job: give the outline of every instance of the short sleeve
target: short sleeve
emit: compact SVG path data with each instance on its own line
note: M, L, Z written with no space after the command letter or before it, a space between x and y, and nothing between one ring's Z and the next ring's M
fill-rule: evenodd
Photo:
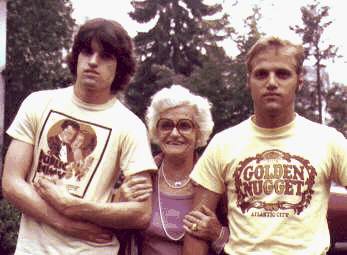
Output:
M145 171L150 170L156 170L157 168L152 155L147 130L144 124L139 120L138 122L133 124L134 126L124 131L124 139L122 143L121 156L120 160L121 168L126 176Z
M30 144L34 144L35 140L37 125L37 121L35 116L37 115L35 108L40 101L38 101L36 94L33 93L26 98L22 103L15 117L15 118L6 132L11 137Z
M334 178L336 182L344 186L347 186L347 140L343 135L342 133L336 131L334 135L333 136L331 145L332 163L332 169Z
M224 192L225 188L223 174L224 169L223 164L223 155L221 152L221 142L217 134L210 142L196 164L190 176L192 180L199 184L205 188L211 191L221 194Z

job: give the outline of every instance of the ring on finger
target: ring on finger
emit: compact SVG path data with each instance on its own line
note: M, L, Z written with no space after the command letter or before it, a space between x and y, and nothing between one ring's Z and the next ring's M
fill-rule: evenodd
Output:
M191 230L194 231L194 232L198 230L198 226L197 223L193 223L191 227Z

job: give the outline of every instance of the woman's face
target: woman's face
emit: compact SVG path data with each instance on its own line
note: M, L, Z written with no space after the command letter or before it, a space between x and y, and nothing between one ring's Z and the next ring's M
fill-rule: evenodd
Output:
M74 149L81 148L81 146L82 146L84 142L84 138L85 138L83 134L79 133L76 137L74 141L72 142L71 147Z
M171 108L161 113L159 119L157 123L156 130L160 148L165 155L170 156L188 156L194 153L195 148L197 140L199 129L194 120L194 116L196 113L192 106L183 105L173 108Z

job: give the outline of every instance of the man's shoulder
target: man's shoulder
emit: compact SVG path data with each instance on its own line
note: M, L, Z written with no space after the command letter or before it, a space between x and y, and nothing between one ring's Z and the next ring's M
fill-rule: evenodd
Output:
M321 135L333 135L339 132L333 127L321 123L315 122L302 116L298 116L298 119L300 130L302 130L302 132L310 131L309 133L316 135L320 134Z
M335 128L327 125L315 122L303 117L299 117L301 118L297 121L299 122L297 130L300 134L300 136L304 136L307 142L310 138L312 142L313 141L318 141L321 145L325 144L330 145L338 143L338 144L342 143L346 143L346 138L343 133L339 131Z
M236 136L236 137L248 131L250 126L250 120L248 119L245 120L235 125L225 129L217 133L216 133L215 137L216 137L223 140L227 137L232 137Z
M235 125L225 129L215 134L209 143L209 148L222 148L222 152L223 151L227 150L227 148L234 148L236 144L240 145L241 144L245 141L245 137L248 138L252 135L250 126L251 127L249 119L247 119Z
M50 104L55 100L56 104L61 105L62 101L63 100L67 98L65 91L67 91L67 87L63 89L53 89L41 90L32 92L25 98L21 104L20 111L29 114L34 114L31 116L41 116L41 114L47 107Z
M117 112L115 112L115 116L120 119L122 124L132 126L135 124L137 124L144 125L143 121L133 112L125 105L120 101L118 101L115 105L114 103L113 110Z
M48 89L36 91L33 92L28 95L27 99L32 100L50 100L53 98L59 98L61 99L64 94L68 92L68 91L72 89L68 87L66 88L62 88ZM43 101L36 101L36 103L41 102Z

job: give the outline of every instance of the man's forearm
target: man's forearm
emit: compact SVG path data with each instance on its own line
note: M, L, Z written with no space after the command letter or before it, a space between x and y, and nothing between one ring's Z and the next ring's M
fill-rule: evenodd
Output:
M62 218L62 215L41 198L30 183L25 180L25 179L29 172L32 164L34 146L30 144L14 139L11 142L5 157L4 168L2 179L3 196L18 209L25 214L39 221L56 228L60 228L60 223L59 219Z
M197 254L202 255L206 255L208 252L208 243L205 241L201 239L198 239L192 236L193 235L186 234L184 238L183 255L195 255Z
M205 206L214 212L218 201L220 197L220 195L206 189L199 185L195 185L194 187L193 210L201 211L204 205ZM208 252L208 244L206 241L197 238L187 233L184 238L183 251L183 255L194 255L192 254L206 255Z
M10 185L3 186L3 193L5 198L18 209L24 214L33 218L38 221L49 225L54 228L59 230L63 229L68 226L69 219L65 216L64 216L51 206L39 196L35 190L32 185L23 180L17 180Z
M64 211L64 214L70 217L75 218L82 219L99 225L113 228L118 229L142 229L146 228L149 223L151 215L151 197L145 202L122 202L102 203L98 203L87 201L80 199L73 205L72 205Z
M39 179L35 186L36 189L42 198L64 215L74 219L87 221L105 227L118 229L145 228L149 222L151 215L152 208L151 203L151 195L145 201L141 202L132 201L126 202L100 202L90 201L73 196L67 191L65 186L55 184L45 179Z
M3 196L23 213L32 218L38 222L46 224L67 235L93 242L102 243L109 242L112 238L112 233L108 230L87 222L84 222L79 219L75 220L69 218L65 216L52 205L42 198L32 184L26 181L26 177L28 174L32 164L33 152L33 145L17 140L13 140L10 145L6 155L2 180Z
M112 237L112 232L106 228L102 228L96 225L85 222L80 219L72 219L62 214L52 207L37 194L30 184L18 185L20 186L13 185L13 189L17 189L17 193L10 191L14 190L5 188L5 198L7 199L24 214L34 219L38 222L43 223L66 235L72 236L76 238L98 243L106 243L111 241Z

